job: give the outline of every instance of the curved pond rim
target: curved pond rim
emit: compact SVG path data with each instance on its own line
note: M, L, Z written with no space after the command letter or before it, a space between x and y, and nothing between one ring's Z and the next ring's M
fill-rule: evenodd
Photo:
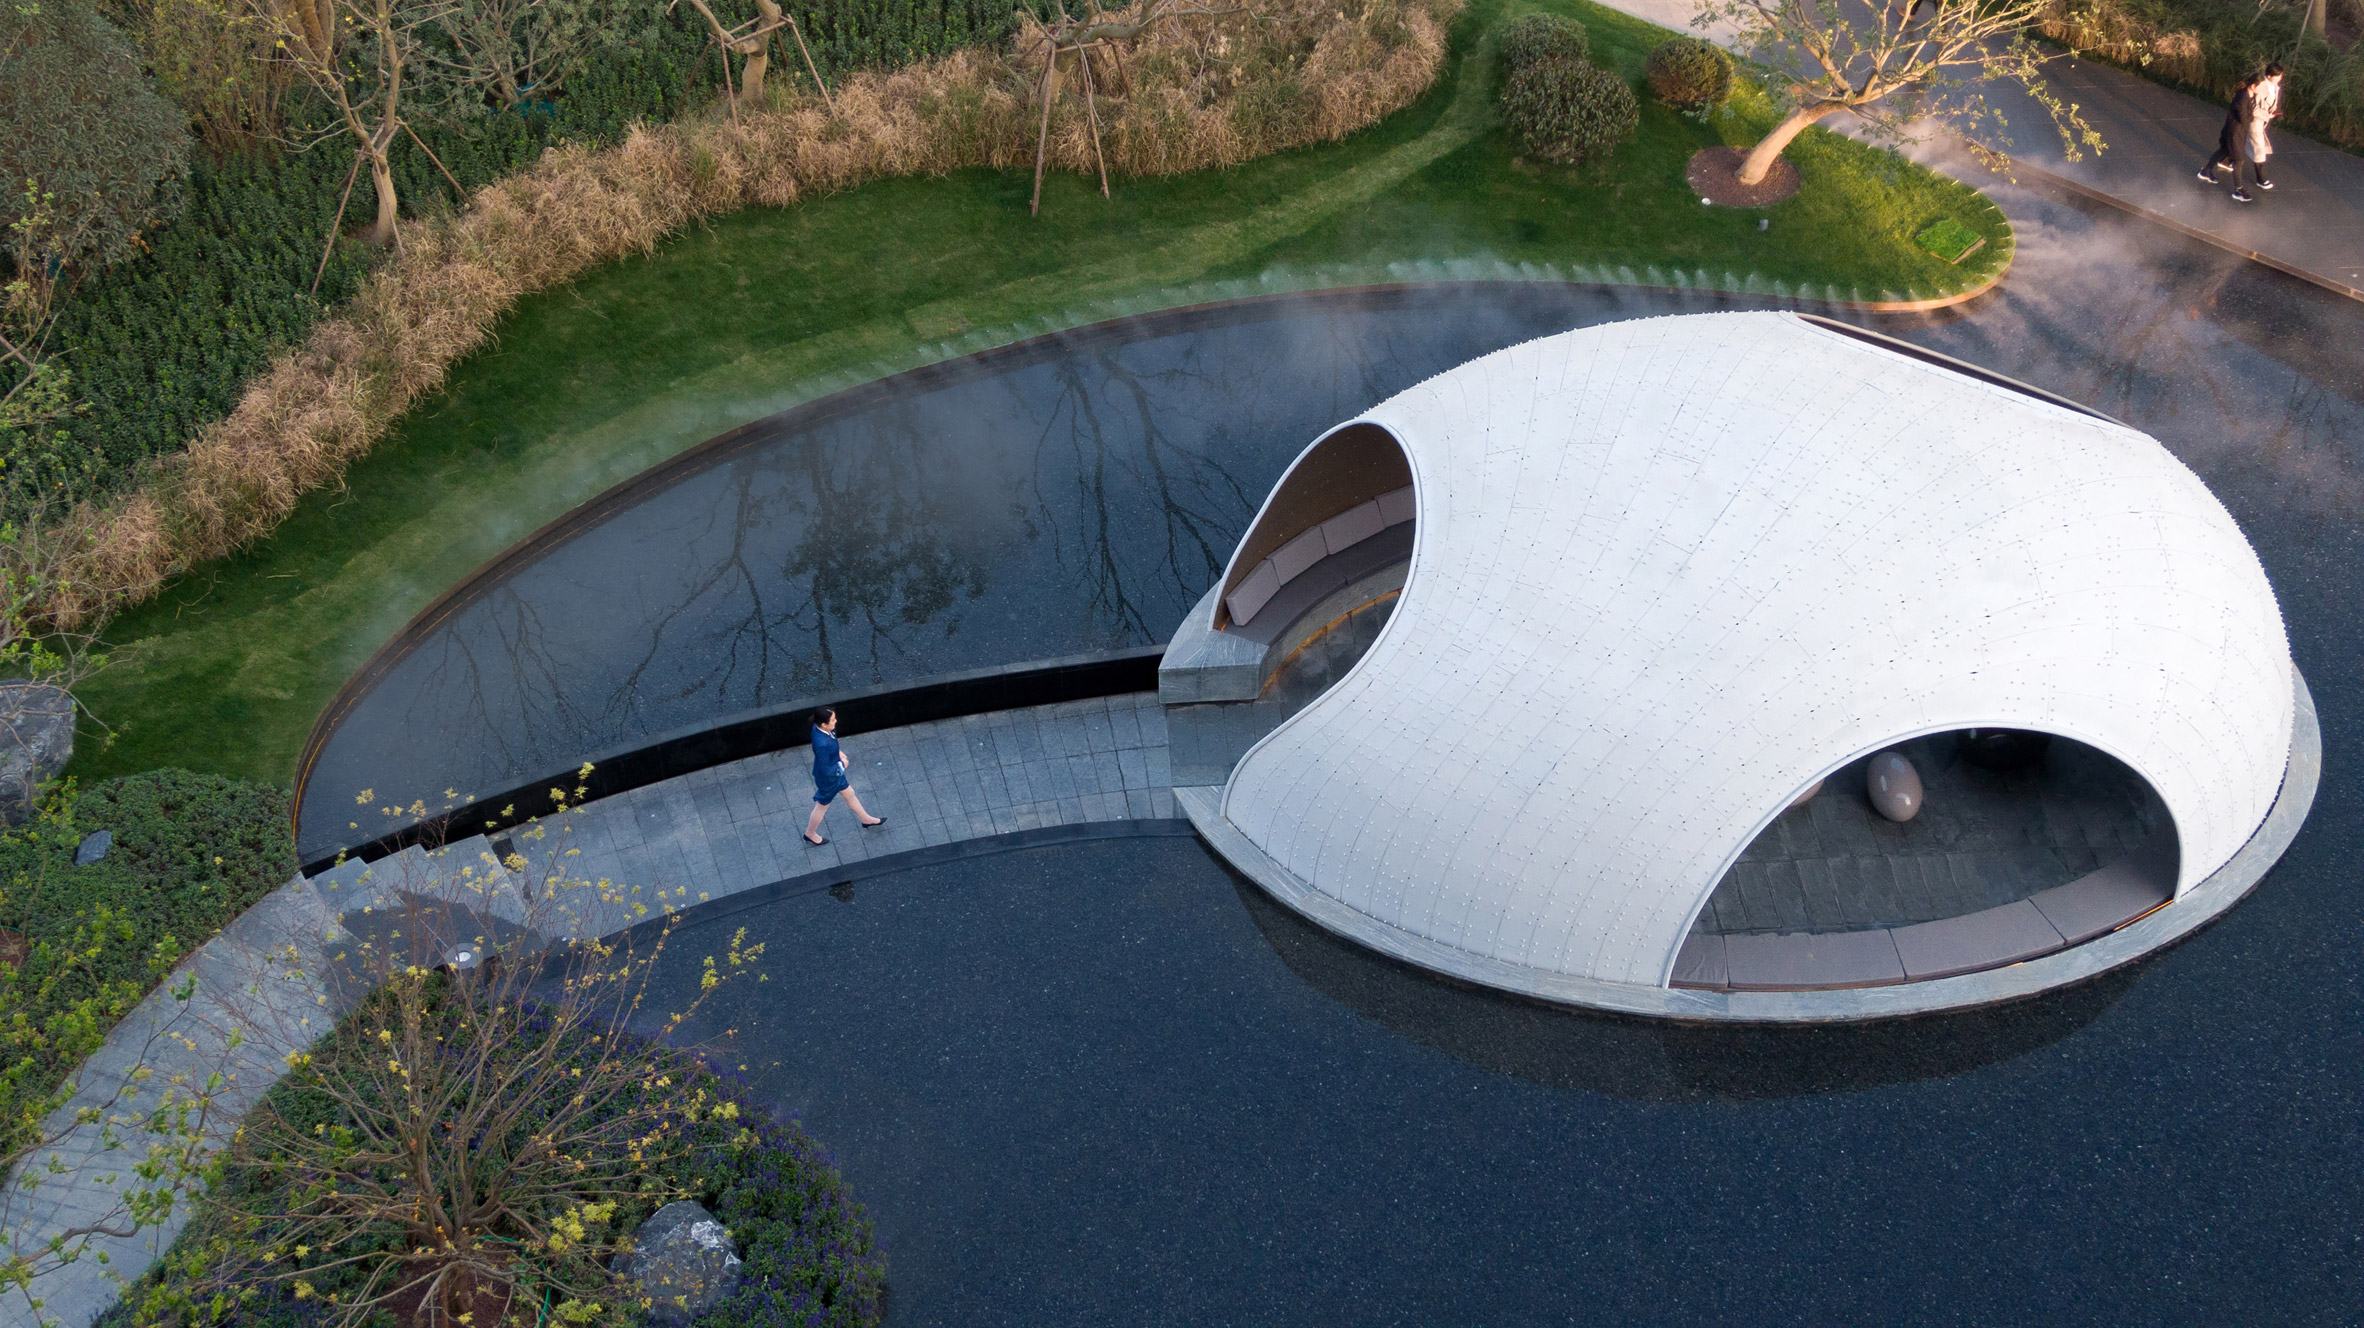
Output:
M1177 816L1070 823L999 833L907 850L801 874L727 896L680 907L600 939L628 948L689 925L710 923L792 899L851 886L866 879L1035 848L1139 838L1199 838L1190 821Z
M981 668L821 696L804 697L742 713L718 723L698 723L587 757L585 763L488 796L480 796L299 867L308 877L347 861L375 861L414 845L430 846L477 834L492 834L559 811L553 791L581 788L578 803L618 794L742 759L807 745L811 711L826 704L838 711L840 736L1026 707L1154 691L1165 646L1155 645Z
M333 695L306 736L291 785L290 828L300 843L300 814L310 776L329 739L358 702L391 668L446 622L510 575L610 516L785 433L806 430L910 393L957 385L1075 349L1209 327L1261 308L1300 303L1365 311L1411 306L1427 296L1498 293L1509 298L1558 291L1675 295L1737 310L1786 310L1805 314L1835 331L1862 331L1814 310L1905 314L1962 304L1994 287L1992 283L1943 302L1865 302L1639 283L1473 279L1370 284L1258 294L1132 314L1038 335L874 379L743 424L676 454L577 505L516 542L437 596L378 648ZM421 826L446 827L466 809L448 809L443 815L344 851L343 857L370 860L422 840ZM477 796L468 807L505 806L512 795L548 800L549 787L572 780L576 766L503 794ZM678 750L689 735L676 733L603 754L607 763L661 747ZM2062 405L2084 408L1975 366L1953 365L1979 377ZM716 730L777 721L768 711L710 726ZM1925 360L1932 354L1872 333L1878 343ZM899 685L923 693L949 678ZM603 782L598 786L607 794L638 786ZM1085 699L1110 692L1080 692L1048 699ZM325 857L305 866L307 873L337 860ZM734 749L734 760L767 749ZM667 777L700 767L668 767ZM1035 670L1059 662L1015 666Z

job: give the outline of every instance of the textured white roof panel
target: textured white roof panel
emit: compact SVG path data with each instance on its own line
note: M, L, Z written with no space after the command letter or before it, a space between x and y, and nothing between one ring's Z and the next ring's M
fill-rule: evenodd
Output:
M2294 688L2282 621L2261 566L2230 516L2196 477L2148 436L1774 313L1639 319L1549 337L1472 361L1381 404L1362 418L1392 432L1411 456L1418 524L1409 582L1381 638L1347 677L1247 753L1225 790L1224 816L1310 887L1400 930L1500 960L1601 980L1663 985L1694 917L1740 850L1806 785L1858 756L1918 734L1984 725L2043 730L2103 748L2148 778L2181 836L2180 886L2203 879L2237 852L2273 804L2291 745Z

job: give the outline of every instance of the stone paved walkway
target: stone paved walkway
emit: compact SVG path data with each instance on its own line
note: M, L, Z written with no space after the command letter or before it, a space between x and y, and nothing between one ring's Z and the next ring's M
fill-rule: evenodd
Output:
M431 852L414 847L375 863L354 862L277 890L192 955L185 968L200 976L195 1000L184 1010L162 989L121 1025L85 1070L83 1094L67 1109L109 1101L144 1064L155 1076L118 1104L117 1115L148 1103L167 1080L221 1071L229 1078L221 1115L235 1120L278 1078L287 1052L303 1045L348 1005L352 989L327 980L330 943L353 933L365 906L383 911L399 894L448 896L455 886L477 893L487 914L518 916L511 877L494 857L514 848L533 880L560 854L567 877L617 883L564 910L574 931L601 935L637 922L660 891L676 906L700 903L867 858L1022 830L1110 821L1175 818L1163 711L1153 692L1010 711L846 737L854 789L888 826L863 832L843 807L833 809L823 832L832 842L816 849L800 838L811 804L810 753L802 748L751 758L596 801L549 823L561 833L460 839ZM123 1152L106 1152L88 1128L70 1133L54 1151L60 1171L5 1213L17 1244L113 1208L128 1172ZM91 1257L41 1278L34 1291L67 1328L87 1328L178 1234L178 1221L96 1246ZM0 1327L30 1328L35 1321L20 1298L0 1298Z
M2358 299L2364 299L2364 159L2277 127L2272 136L2276 152L2266 169L2277 187L2246 206L2230 200L2230 176L2214 187L2195 180L2195 171L2216 149L2225 109L2108 66L2062 57L2046 68L2056 94L2077 105L2106 142L2106 150L2069 162L2045 112L2014 86L1988 86L1985 93L2012 123L2005 145L2019 171L2049 178L2062 186Z

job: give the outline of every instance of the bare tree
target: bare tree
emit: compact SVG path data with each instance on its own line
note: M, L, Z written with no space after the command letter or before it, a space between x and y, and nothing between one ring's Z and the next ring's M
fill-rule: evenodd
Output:
M392 171L392 152L399 136L409 130L404 115L407 84L419 59L424 29L442 19L450 7L439 0L244 0L256 18L271 25L275 50L331 108L331 123L304 146L334 138L349 139L357 155L345 186L346 199L362 164L368 167L376 201L375 219L364 236L376 244L399 243L398 198ZM341 225L344 199L332 227Z
M726 84L730 82L729 55L737 54L744 58L733 94L734 115L736 102L760 103L764 97L770 47L775 35L784 30L792 37L825 103L833 109L833 100L792 15L787 14L776 0L755 0L757 17L732 25L725 25L707 0L687 0L706 24L722 55Z
M1129 77L1125 74L1122 53L1125 45L1136 41L1164 20L1191 17L1219 17L1251 12L1244 7L1212 8L1203 5L1169 6L1166 0L1141 0L1113 14L1105 11L1093 0L1081 17L1070 15L1063 6L1046 21L1023 7L1016 12L1023 27L1017 42L1022 59L1042 58L1041 73L1029 80L1041 108L1031 213L1039 215L1052 107L1062 92L1063 66L1072 66L1082 87L1102 195L1111 195L1100 138L1097 100L1104 74L1094 74L1095 59L1113 62L1116 85L1129 95Z
M622 9L604 0L454 0L421 49L419 76L446 102L460 102L461 113L479 113L488 106L515 107L529 99L549 100L603 46L626 39Z
M1797 79L1787 90L1792 109L1748 154L1737 174L1742 185L1760 184L1792 140L1804 129L1840 111L1853 112L1877 131L1900 137L1907 117L1889 110L1890 100L1907 91L1938 94L1918 99L1917 112L1948 120L1990 160L2001 156L1981 141L2005 121L1968 79L2016 83L2048 112L2072 161L2086 148L2100 150L2103 142L2074 107L2056 97L2041 78L2042 53L2024 35L2046 7L2047 0L1702 0L1698 26L1724 22L1738 30L1740 45L1758 60Z

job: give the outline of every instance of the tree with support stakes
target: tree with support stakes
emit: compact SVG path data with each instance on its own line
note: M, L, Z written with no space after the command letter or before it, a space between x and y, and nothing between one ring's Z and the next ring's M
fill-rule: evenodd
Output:
M1954 127L1983 159L1998 165L2003 155L1984 141L2007 123L1974 84L1974 80L2015 83L2048 113L2071 161L2104 145L2075 105L2062 102L2040 76L2045 56L2025 35L2050 0L1702 0L1697 26L1727 23L1739 33L1738 48L1793 81L1787 89L1790 111L1739 163L1734 175L1744 189L1762 186L1789 143L1805 129L1841 111L1852 112L1881 136L1902 139L1909 119L1926 116Z
M1030 80L1041 107L1030 214L1039 215L1052 108L1063 88L1062 64L1073 67L1082 86L1102 195L1111 196L1097 113L1100 77L1094 73L1095 56L1105 55L1112 65L1121 96L1129 94L1130 86L1122 58L1123 44L1137 40L1158 23L1169 19L1254 14L1245 8L1166 7L1165 0L1141 0L1140 6L1109 14L1093 4L1081 18L1069 15L1063 6L1047 21L1022 8L1016 13L1024 28L1018 42L1023 59L1042 58L1041 73Z
M776 34L784 30L791 36L827 108L834 114L834 102L793 16L786 13L776 0L755 0L758 16L735 25L725 25L706 0L687 0L703 19L722 56L725 81L734 117L739 100L758 104L764 95L764 84L769 62L769 48ZM744 57L739 76L734 87L728 57L734 53Z
M447 7L436 3L401 3L391 0L245 0L254 16L272 30L276 57L291 65L332 111L329 125L301 147L340 138L351 141L355 154L320 263L323 272L361 168L367 165L375 196L375 218L363 238L378 245L399 245L399 199L392 171L392 152L404 134L431 159L463 200L466 192L410 126L404 114L412 67L419 62L422 30L442 18Z

